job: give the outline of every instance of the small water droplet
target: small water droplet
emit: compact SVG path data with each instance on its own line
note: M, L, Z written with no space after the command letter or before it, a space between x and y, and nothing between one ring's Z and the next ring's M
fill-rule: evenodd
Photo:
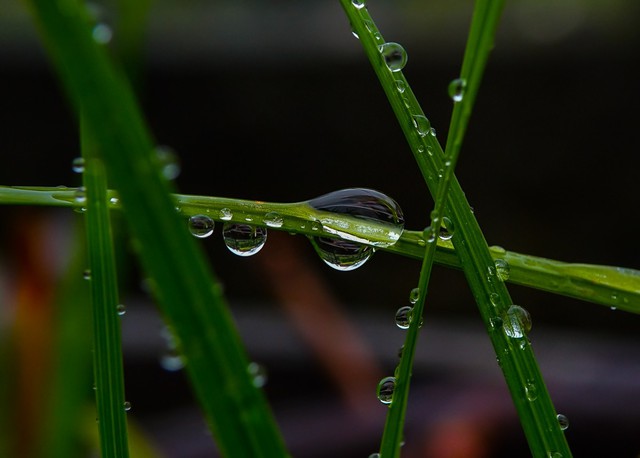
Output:
M549 450L548 457L549 458L563 458L563 456L560 452L550 451Z
M161 172L165 179L169 180L173 180L177 178L181 171L181 167L178 155L175 152L171 147L164 145L160 145L156 147L156 153L160 164Z
M72 168L73 172L78 173L83 173L85 169L85 161L83 157L76 157L72 162Z
M282 227L284 221L283 220L282 216L277 213L273 212L271 212L266 214L263 220L264 223L269 227L278 228Z
M530 330L532 326L531 316L523 307L516 305L511 305L506 314L504 321L504 331L509 337L516 338L523 338Z
M399 93L404 93L406 89L406 85L404 81L402 80L396 80L396 87Z
M615 311L617 310L617 307L613 306L612 307L611 305L610 310Z
M558 422L561 430L566 430L569 426L569 422L568 418L564 415L562 414L558 414L557 417Z
M83 272L83 279L88 281L91 280L91 270L89 269L85 269Z
M495 272L498 279L504 282L508 280L510 275L510 265L506 260L502 259L495 259Z
M351 31L353 36L357 39L359 39L359 35L358 34L355 30L356 29L351 28L353 29Z
M396 377L384 377L379 383L377 389L377 396L380 401L384 404L391 404L393 399L393 395L396 385Z
M185 359L176 348L170 348L160 357L159 362L161 367L165 370L171 372L175 372L181 370L185 367Z
M74 197L76 202L77 203L82 204L86 202L86 191L85 187L80 187L76 189Z
M131 403L129 401L125 401L123 405L125 411L128 412L131 410Z
M425 116L421 115L415 115L412 117L414 128L415 126L417 133L422 137L426 136L430 130L430 122Z
M404 345L401 345L398 350L397 355L399 359L401 359L403 355L404 349Z
M370 454L368 458L379 458L381 457L380 453L374 453Z
M113 205L118 205L119 201L120 200L116 197L111 197L109 200L110 204Z
M493 331L494 330L495 331L499 329L503 326L503 322L502 318L498 317L491 317L489 320L490 325Z
M100 23L95 25L92 31L92 36L95 42L99 44L107 44L111 41L113 34L112 29L108 25L103 23Z
M410 306L403 306L396 311L395 318L396 325L401 329L408 329L410 325L413 308Z
M432 127L429 130L430 135L434 137L436 136L436 129Z
M494 292L492 293L490 293L489 298L491 303L494 307L498 307L501 303L501 299L499 294Z
M412 304L416 304L418 301L420 297L420 291L418 287L414 288L410 291L409 299L409 302Z
M532 402L536 400L538 395L538 391L536 385L532 381L528 381L525 385L524 389L526 398L528 401Z
M438 236L441 240L446 241L450 240L453 236L454 232L454 226L452 221L447 217L443 217L442 222Z
M267 372L265 368L261 365L255 362L250 362L247 369L250 376L255 387L260 388L264 386L267 382L268 377L267 376Z
M365 7L365 0L352 0L352 5L357 9L361 9Z
M116 307L117 314L120 316L122 316L126 314L126 306L123 304L118 304Z
M393 72L397 72L403 69L407 61L407 54L403 47L400 44L392 42L388 42L379 46L379 50L387 67Z
M372 21L368 20L365 20L363 21L367 30L371 33L375 30L375 27Z
M267 235L267 228L254 226L246 224L230 223L225 223L223 227L223 239L228 249L234 254L245 257L254 255L260 251L266 243Z
M436 235L434 230L431 226L426 227L423 232L423 236L424 240L428 243L432 243L436 241Z
M320 257L326 264L335 269L341 271L349 271L354 270L363 265L374 253L374 247L372 246L337 238L321 237L311 237L310 239L313 246Z
M205 215L199 214L201 215L195 215L190 217L188 221L189 229L192 235L198 238L205 238L210 236L214 231L214 221L209 217Z
M452 80L448 87L448 92L454 103L460 102L463 100L464 94L466 87L466 80L461 78L456 79Z
M219 218L223 221L227 221L231 220L233 216L232 211L228 208L223 208L219 210Z
M503 256L507 253L506 249L500 246L495 245L489 248L496 254Z

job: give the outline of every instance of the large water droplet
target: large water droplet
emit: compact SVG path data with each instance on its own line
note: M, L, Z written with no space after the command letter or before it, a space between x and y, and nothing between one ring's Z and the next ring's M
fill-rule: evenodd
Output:
M503 326L503 322L502 318L498 317L491 317L489 320L490 325L493 331L494 330L495 331L499 329Z
M564 415L562 414L558 414L557 417L558 422L561 430L566 430L569 426L569 422L568 418Z
M379 46L379 50L384 60L386 65L392 72L396 72L402 70L406 64L407 60L407 54L403 47L400 44L392 42L388 42Z
M78 173L83 173L85 169L85 161L83 157L78 157L72 160L72 168L73 172Z
M414 128L415 126L417 133L422 137L426 136L430 131L430 123L428 119L423 115L415 115L412 117Z
M393 399L393 395L396 385L396 381L395 377L384 377L379 383L377 389L377 396L380 401L384 404L390 404Z
M522 307L515 305L509 307L504 320L504 331L509 337L516 338L523 338L530 331L532 324L531 318L528 312Z
M205 215L194 215L189 218L188 223L189 229L192 235L199 238L204 238L208 237L213 233L214 229L214 221L209 217Z
M459 78L454 80L449 84L448 91L450 96L455 103L463 101L464 94L466 87L466 79Z
M265 368L261 365L255 362L252 362L248 364L247 370L250 376L255 387L260 388L266 384L267 380L267 372Z
M225 223L223 227L223 239L228 249L234 254L245 257L253 255L259 252L265 244L267 237L267 229L246 224L236 223Z
M401 329L408 329L410 325L413 308L410 306L403 306L396 311L395 318L396 325Z
M350 271L356 269L361 266L371 257L374 252L373 246L336 238L320 237L311 237L310 239L316 251L322 260L328 265L336 270L345 271Z
M497 277L503 282L508 280L510 275L510 266L506 260L502 259L495 259L495 268L496 268L495 272Z
M283 220L282 216L277 213L273 212L271 212L266 214L263 220L263 221L267 226L271 227L278 228L282 227L284 221Z

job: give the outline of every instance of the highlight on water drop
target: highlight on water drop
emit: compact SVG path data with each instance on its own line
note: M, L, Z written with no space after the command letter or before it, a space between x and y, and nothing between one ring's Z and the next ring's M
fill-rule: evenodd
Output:
M122 316L126 314L126 306L123 304L118 304L116 307L117 314L120 316Z
M267 229L262 227L239 223L225 223L223 227L223 240L228 249L233 253L239 256L246 257L254 255L260 251L266 243L267 237Z
M108 44L111 40L113 36L113 32L110 26L106 24L102 23L98 23L93 27L92 31L92 35L93 39L96 43L103 44Z
M233 215L232 211L228 208L223 208L219 210L219 218L223 221L228 221L232 219Z
M451 81L448 87L448 91L449 95L455 104L463 100L466 87L466 79L458 78Z
M510 265L506 260L502 259L495 259L495 272L498 279L504 282L508 280L510 276Z
M393 396L396 385L396 377L384 377L379 383L377 389L377 396L381 403L386 404L392 404Z
M388 69L393 72L401 71L406 65L408 58L407 54L403 47L399 44L394 42L388 42L379 46L379 50Z
M532 327L531 315L523 307L516 305L511 305L507 311L504 320L504 330L507 336L518 339L526 336Z
M357 9L361 9L365 7L365 0L352 0L351 2L353 6Z
M395 317L395 321L398 328L403 329L408 329L410 325L412 316L413 308L410 306L404 306L399 308L396 312Z
M424 137L430 132L430 123L428 119L423 115L414 115L412 118L413 124L419 136Z
M282 216L275 212L271 212L266 214L263 220L264 223L269 227L278 228L282 227L284 221Z
M328 265L333 268L340 271L351 271L356 269L361 266L370 259L374 252L373 246L341 239L337 238L321 237L311 237L310 240L315 250L323 261Z
M558 422L561 430L566 430L569 426L569 422L568 418L564 415L562 414L558 414L557 417Z
M83 157L76 157L72 162L72 168L73 172L78 173L83 173L85 169L85 161Z
M411 289L409 296L409 302L412 304L416 304L418 301L420 297L420 291L418 287Z
M213 233L215 224L213 220L209 217L205 215L199 214L190 217L188 221L188 226L190 231L192 235L198 238L204 238L208 237Z

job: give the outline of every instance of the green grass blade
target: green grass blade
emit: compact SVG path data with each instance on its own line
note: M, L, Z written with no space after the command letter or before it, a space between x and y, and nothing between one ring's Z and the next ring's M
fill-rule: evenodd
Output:
M452 180L446 215L454 222L455 230L453 240L464 271L488 331L533 455L543 457L558 453L566 457L571 455L566 439L558 424L554 408L534 357L526 335L518 338L510 338L502 325L507 317L507 312L512 302L505 285L495 274L495 264L490 254L488 246L457 180ZM383 40L366 8L356 8L347 1L342 0L353 29L357 34L389 100L432 195L436 195L445 160L443 151L434 135L423 135L428 122L414 95L401 72L389 72L378 49ZM477 8L487 8L488 14L499 15L499 2L478 2ZM416 123L416 116L422 116L420 124ZM396 90L401 84L403 91ZM488 53L488 48L481 51Z
M101 160L97 158L96 146L83 122L82 124L81 141L85 167L83 178L86 189L86 232L91 278L91 292L93 311L94 335L94 368L98 427L100 434L101 457L129 457L124 390L124 378L122 358L121 331L117 308L118 304L118 290L108 205L106 173Z
M31 4L61 78L77 108L81 106L90 131L98 143L110 178L118 189L124 212L145 270L150 277L158 303L177 336L187 361L186 368L199 401L207 416L218 446L225 457L278 457L287 455L281 438L263 394L253 383L247 371L248 360L229 312L224 303L219 286L214 280L201 252L174 208L175 203L169 192L169 186L160 174L158 161L153 152L153 144L131 93L120 74L115 71L104 50L93 41L85 12L74 2L51 2L47 0L32 0Z

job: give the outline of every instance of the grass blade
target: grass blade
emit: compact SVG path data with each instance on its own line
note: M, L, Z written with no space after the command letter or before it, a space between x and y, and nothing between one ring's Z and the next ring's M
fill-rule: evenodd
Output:
M532 452L534 456L546 457L558 453L566 457L571 455L568 445L556 419L556 413L525 334L513 339L502 326L512 302L504 283L495 275L496 267L489 251L488 246L458 182L453 179L447 206L447 215L455 224L454 245L488 331ZM353 28L357 34L389 100L432 195L438 194L439 176L445 165L445 157L435 135L424 135L428 121L401 71L390 73L378 49L383 40L366 8L357 8L345 0L341 0ZM501 2L478 1L474 15L487 15L491 17L499 15ZM477 52L488 53L487 41L479 40L486 44ZM472 29L470 36L481 34ZM479 74L470 73L470 77L479 78ZM397 90L400 80L403 92ZM496 24L497 20L487 22Z
M196 394L207 417L222 454L231 457L279 457L287 454L263 393L255 387L247 372L248 360L229 312L225 306L220 290L205 262L202 254L174 209L175 202L169 193L169 186L159 172L159 165L153 153L153 144L131 93L121 76L113 67L104 50L93 41L86 13L76 2L51 2L47 0L34 0L30 3L62 80L77 109L80 105L88 126L98 144L110 178L118 189L124 212L138 249L141 261L152 282L159 305L180 341L187 363L186 367Z

